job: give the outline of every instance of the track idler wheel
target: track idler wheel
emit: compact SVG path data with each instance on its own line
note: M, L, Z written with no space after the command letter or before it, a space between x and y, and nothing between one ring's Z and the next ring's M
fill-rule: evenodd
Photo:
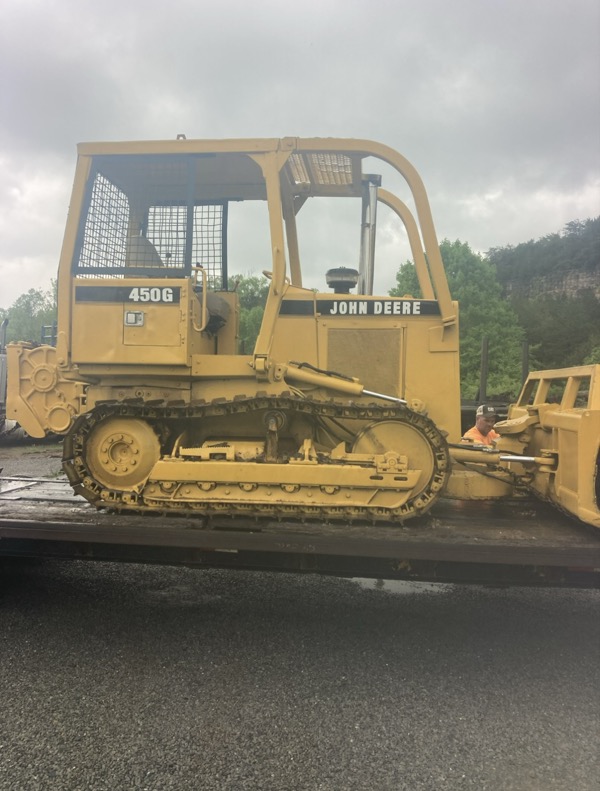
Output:
M449 460L447 448L444 439L430 421L423 420L415 425L403 420L384 420L367 425L357 436L352 447L352 453L382 455L391 450L407 458L409 469L421 471L418 480L411 494L411 501L419 511L420 506L419 497L423 494L427 503L442 490L449 472Z
M95 426L88 436L83 453L86 465L92 475L97 482L108 489L124 491L137 491L143 486L150 472L160 457L160 441L152 427L143 419L120 417L109 417Z

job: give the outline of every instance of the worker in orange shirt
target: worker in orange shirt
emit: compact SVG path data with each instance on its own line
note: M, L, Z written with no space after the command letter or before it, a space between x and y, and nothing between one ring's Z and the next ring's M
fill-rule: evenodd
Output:
M495 408L489 405L480 405L476 411L476 421L475 426L468 430L463 436L461 442L468 443L482 444L487 446L491 446L494 440L500 436L493 428L498 418Z

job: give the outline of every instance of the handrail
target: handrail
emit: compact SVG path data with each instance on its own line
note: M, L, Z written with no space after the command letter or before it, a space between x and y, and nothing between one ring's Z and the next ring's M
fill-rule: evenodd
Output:
M207 291L208 282L206 270L200 265L192 265L193 285L194 292L198 287L198 273L202 273L202 280L201 291L202 295L201 308L201 323L199 326L196 322L193 304L192 305L192 324L195 331L200 332L204 331L208 323L209 319L207 304Z

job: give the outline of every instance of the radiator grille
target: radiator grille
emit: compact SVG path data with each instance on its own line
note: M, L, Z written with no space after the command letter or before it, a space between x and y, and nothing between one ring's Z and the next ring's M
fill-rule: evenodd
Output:
M402 398L403 383L401 379L401 352L402 330L396 329L330 329L328 333L327 350L327 369L358 378L366 389Z

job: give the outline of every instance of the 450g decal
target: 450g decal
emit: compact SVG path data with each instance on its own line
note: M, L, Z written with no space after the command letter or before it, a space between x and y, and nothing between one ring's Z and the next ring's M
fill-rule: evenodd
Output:
M135 287L130 290L127 300L134 302L169 303L174 302L174 289L171 287Z
M124 286L91 286L77 285L75 292L75 298L77 302L127 303L178 304L180 300L181 286L138 286L134 287Z

